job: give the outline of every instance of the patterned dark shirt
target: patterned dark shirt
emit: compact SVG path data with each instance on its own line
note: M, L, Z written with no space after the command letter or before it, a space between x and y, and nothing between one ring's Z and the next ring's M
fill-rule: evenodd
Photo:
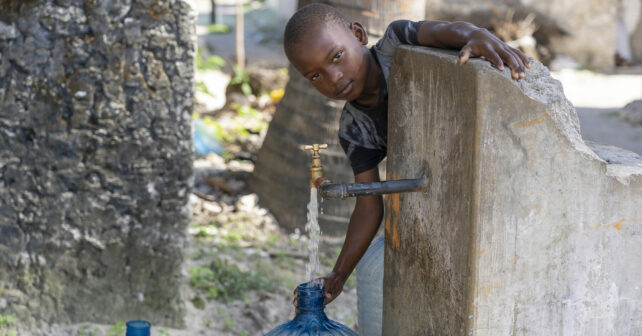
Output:
M369 107L360 105L353 101L346 102L340 118L339 135L339 141L350 162L355 175L374 168L385 158L387 151L387 127L388 105L388 79L395 49L402 44L418 45L418 31L422 21L417 22L405 20L399 20L393 22L388 26L384 35L370 50L375 57L382 71L382 75L379 79L379 99L376 105Z

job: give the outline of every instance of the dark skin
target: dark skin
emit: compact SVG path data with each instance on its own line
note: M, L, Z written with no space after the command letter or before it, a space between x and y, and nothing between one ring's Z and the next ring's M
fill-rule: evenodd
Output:
M364 26L357 22L352 22L349 28L336 23L322 23L305 34L301 42L286 50L286 54L294 67L320 92L328 98L353 101L363 106L373 106L378 103L381 69L367 47L368 39ZM530 66L528 59L523 53L509 46L486 30L464 22L424 21L418 30L418 40L420 45L439 48L460 50L459 57L461 64L466 63L470 57L483 57L500 70L504 70L504 64L508 65L513 79L520 79L525 77L525 68ZM383 198L379 196L361 196L356 198L356 205L351 217L343 246L331 273L323 277L325 294L325 304L332 302L341 292L344 284L369 246L379 227L383 216ZM372 169L355 175L355 183L364 183L380 181L377 168ZM320 178L316 182L318 188L324 178ZM293 304L297 306L297 290Z

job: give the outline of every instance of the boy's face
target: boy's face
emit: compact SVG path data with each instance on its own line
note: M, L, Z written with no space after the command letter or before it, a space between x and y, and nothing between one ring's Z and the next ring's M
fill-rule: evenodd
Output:
M363 90L368 69L368 49L363 47L367 44L367 36L365 31L359 23L353 23L349 29L336 23L324 23L306 33L303 37L302 41L291 47L287 52L288 57L295 68L305 77L309 80L316 89L328 98L344 100L355 100L360 96Z

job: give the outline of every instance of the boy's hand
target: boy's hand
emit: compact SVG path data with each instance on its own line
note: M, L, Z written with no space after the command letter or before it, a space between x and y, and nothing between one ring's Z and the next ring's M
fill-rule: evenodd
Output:
M324 304L326 305L332 302L342 292L343 286L346 280L346 278L334 272L331 272L323 278L324 282L324 289L325 297Z
M324 284L324 294L325 292L324 306L330 303L341 293L346 279L344 277L340 276L334 272L329 273L329 274L322 278L316 279L318 280L322 279ZM294 291L294 295L293 304L295 308L295 313L298 314L299 313L298 306L298 286Z
M463 64L467 62L470 57L483 57L490 62L500 70L504 71L504 64L507 64L511 69L512 79L525 78L525 66L530 68L530 64L527 56L520 51L511 47L489 32L485 29L478 29L471 32L469 42L462 47L460 54L460 62Z

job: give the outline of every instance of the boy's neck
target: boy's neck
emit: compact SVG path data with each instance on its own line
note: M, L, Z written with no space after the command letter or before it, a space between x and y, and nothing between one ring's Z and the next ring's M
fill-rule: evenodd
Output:
M379 100L379 79L382 73L382 71L373 53L366 47L364 47L364 52L367 53L368 69L366 79L362 93L355 101L357 104L364 106L373 106L377 104Z

